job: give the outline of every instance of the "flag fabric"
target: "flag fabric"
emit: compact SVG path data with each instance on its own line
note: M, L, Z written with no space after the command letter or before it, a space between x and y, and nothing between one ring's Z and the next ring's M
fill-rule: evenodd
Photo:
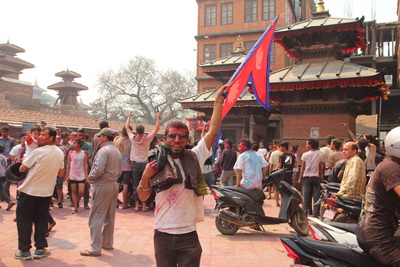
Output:
M270 54L274 32L279 16L272 21L272 22L259 39L239 67L235 72L227 84L228 84L229 92L227 97L224 102L222 113L222 119L226 116L229 111L235 104L242 92L249 82L251 82L253 91L257 101L260 105L269 111L270 110L269 101L270 103L269 94L269 90Z

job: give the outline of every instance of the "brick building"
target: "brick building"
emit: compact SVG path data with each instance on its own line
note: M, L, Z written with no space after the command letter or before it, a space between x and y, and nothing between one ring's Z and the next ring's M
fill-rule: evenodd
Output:
M198 0L198 34L194 37L197 41L197 60L198 64L196 80L198 81L198 93L221 87L221 81L210 76L205 73L201 65L207 62L211 62L217 59L229 57L236 48L235 46L238 36L242 37L245 53L249 52L264 31L277 14L283 14L278 23L277 27L289 25L298 21L310 18L315 8L314 0L296 0L290 1L268 0L241 0L237 1L213 0ZM279 69L294 63L294 60L289 58L280 46L274 45L271 54L271 70ZM232 64L224 67L231 70L231 76L238 64Z
M364 39L363 19L352 19L330 18L321 0L313 17L291 24L286 22L287 15L280 17L281 27L276 29L274 41L282 46L275 45L270 77L271 97L271 112L269 113L257 104L253 95L245 89L235 105L223 122L223 138L232 137L235 141L245 136L257 141L262 138L268 141L276 138L287 140L292 144L298 144L302 152L306 139L313 137L323 140L328 135L332 134L339 138L348 139L347 133L340 124L345 121L355 131L355 119L358 114L370 114L374 112L372 103L377 99L387 98L388 88L384 81L383 72L365 66L349 63L348 56L366 46ZM244 59L247 49L241 53L237 51L227 56L206 61L208 43L211 35L216 44L218 38L224 42L226 30L219 34L207 29L207 19L210 12L208 5L216 5L214 18L218 23L219 10L223 10L224 1L199 1L199 17L198 54L199 68L197 77L199 94L181 101L183 107L202 112L208 117L211 113L211 109L216 89L226 82ZM233 1L242 9L238 14L248 14L248 2L257 7L271 1ZM238 33L258 31L258 26L243 23L244 16L234 32ZM278 15L287 4L291 7L297 1L275 1L281 4L280 9L276 6ZM300 18L295 5L289 18ZM216 45L215 54L221 53L220 45ZM232 50L236 50L239 42L237 42ZM296 64L286 67L285 63ZM288 54L292 59L286 60ZM242 40L246 41L244 34ZM261 36L261 30L257 37Z

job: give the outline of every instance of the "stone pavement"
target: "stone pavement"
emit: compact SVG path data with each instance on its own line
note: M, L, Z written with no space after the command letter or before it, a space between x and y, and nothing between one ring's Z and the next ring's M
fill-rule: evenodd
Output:
M16 223L12 221L15 217L15 207L10 211L5 211L7 204L1 201L0 218L0 267L24 266L28 267L35 266L47 266L54 267L75 266L79 267L94 266L136 266L140 267L155 266L153 246L153 212L135 212L131 209L117 209L114 243L114 250L110 251L103 250L101 257L86 257L80 256L79 251L89 248L88 210L80 209L78 215L71 215L70 201L65 199L63 209L53 208L51 213L57 223L47 239L52 254L48 257L37 260L21 261L13 258L13 254L18 248ZM280 236L288 236L289 231L294 231L286 224L264 226L266 232L259 232L246 228L240 229L235 235L227 236L220 234L215 226L215 214L210 217L208 216L214 208L215 202L212 195L207 195L204 201L205 221L197 225L199 237L203 250L201 265L205 267L212 266L249 266L253 267L262 266L289 266L294 261L286 256L286 252L279 239ZM264 209L268 215L274 216L278 214L279 208L275 207L275 199L264 201ZM9 191L16 192L13 184ZM30 251L33 255L34 248Z

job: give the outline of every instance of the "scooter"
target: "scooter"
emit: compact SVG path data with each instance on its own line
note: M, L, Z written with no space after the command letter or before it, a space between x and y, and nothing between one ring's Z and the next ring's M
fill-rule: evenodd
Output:
M366 266L380 266L367 252L360 252L342 244L323 241L317 241L300 237L297 233L291 232L292 238L281 237L280 239L290 258L294 259L295 266L311 266L326 267L324 266L338 267L355 266L353 267Z
M298 233L303 236L307 236L309 232L308 221L304 212L300 207L302 201L302 197L298 190L286 182L281 178L289 172L285 167L276 171L269 175L267 179L273 182L280 193L282 197L282 201L279 214L279 217L272 217L266 216L262 207L265 196L264 192L260 190L250 190L239 187L227 186L223 187L217 186L212 186L212 192L216 201L216 206L213 212L218 211L215 223L218 230L225 235L232 235L236 233L240 227L250 227L257 230L265 231L262 225L269 225L273 224L288 223ZM263 181L263 187L266 188L266 181Z
M327 241L342 244L347 246L359 252L363 252L363 250L359 247L355 233L356 224L351 224L335 222L329 222L331 221L325 223L313 217L307 217L311 223L309 225L311 235L314 240L321 241Z
M361 204L362 204L361 200L344 198L338 196L334 198L326 198L321 208L321 220L325 222L330 221L348 223L357 223L361 212Z

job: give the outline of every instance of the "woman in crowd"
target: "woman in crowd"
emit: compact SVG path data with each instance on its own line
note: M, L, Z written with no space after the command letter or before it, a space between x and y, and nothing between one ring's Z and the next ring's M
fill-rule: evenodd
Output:
M67 160L66 180L70 184L71 188L71 197L74 208L71 214L75 214L78 212L79 204L80 200L84 194L85 184L87 182L88 170L88 154L84 152L81 148L83 142L80 138L74 139L72 144L74 149L69 152Z

